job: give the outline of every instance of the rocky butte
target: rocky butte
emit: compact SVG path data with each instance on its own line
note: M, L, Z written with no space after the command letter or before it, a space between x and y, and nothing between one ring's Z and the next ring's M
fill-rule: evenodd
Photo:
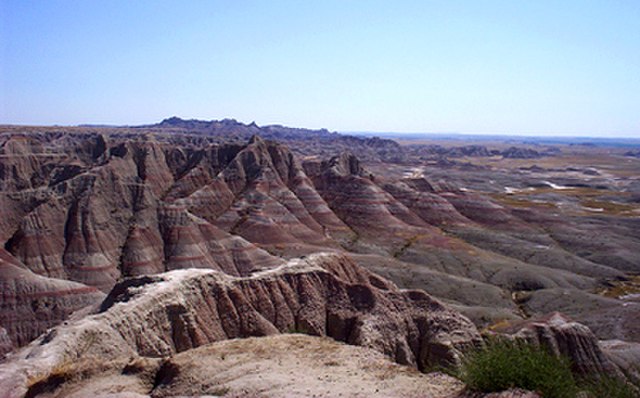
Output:
M491 335L542 347L557 356L569 358L575 377L610 377L636 385L640 379L640 334L637 274L640 270L639 184L632 176L638 161L619 171L592 162L588 153L567 153L569 149L506 145L490 148L483 146L402 145L387 139L350 137L329 132L222 121L183 120L175 117L154 125L134 127L34 127L0 126L0 316L0 397L336 396L472 396L461 381L434 370L458 366ZM511 390L491 397L534 397L534 392ZM561 167L565 154L585 164ZM571 150L596 151L590 146Z

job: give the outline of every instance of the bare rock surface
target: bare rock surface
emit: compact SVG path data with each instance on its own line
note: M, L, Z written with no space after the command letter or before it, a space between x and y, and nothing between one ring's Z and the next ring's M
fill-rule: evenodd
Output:
M239 277L281 265L285 259L321 251L349 252L360 256L359 263L404 287L422 289L461 308L481 326L499 319L557 310L549 300L540 311L533 304L521 311L511 297L522 292L538 292L569 291L579 304L588 304L590 297L579 292L593 292L607 281L625 278L625 273L639 269L638 217L571 217L534 206L539 199L523 201L527 206L512 206L511 195L567 198L568 185L589 183L585 199L601 191L610 196L627 185L626 178L609 184L604 176L564 170L574 179L545 177L558 171L549 167L524 167L506 171L463 162L440 168L446 157L493 161L503 152L477 145L449 148L408 149L391 140L342 136L323 130L294 129L281 126L246 125L233 120L204 121L169 118L156 125L117 128L0 126L0 237L6 251L29 271L44 277L72 281L107 292L124 277L155 274L183 268L209 268ZM623 307L624 327L609 327L607 320L619 307L606 311L572 311L571 316L587 324L602 338L638 339L635 307ZM616 201L631 199L622 194ZM3 324L11 336L12 326Z
M263 398L274 397L333 397L340 396L350 398L381 397L480 398L540 398L536 393L519 390L513 390L497 393L469 393L460 381L442 373L421 373L414 368L394 363L376 350L344 344L328 338L297 334L281 334L272 336L228 340L213 343L157 360L141 358L100 364L82 361L57 370L65 382L40 387L42 393L31 396L69 398L99 397L104 398L147 398L192 397L205 398L222 396Z
M274 269L258 272L246 277L235 277L209 269L178 270L163 274L129 279L116 286L94 313L53 329L26 347L10 356L5 364L0 365L0 388L16 393L10 396L22 397L32 386L34 378L48 378L65 364L90 358L100 358L101 363L117 362L138 356L157 358L169 356L213 342L235 338L272 335L295 330L373 349L401 363L424 370L435 366L458 362L462 351L480 343L480 336L471 322L421 291L402 291L389 282L359 267L345 257L337 254L316 254L303 259L296 259Z
M66 280L45 277L34 273L3 249L0 250L0 323L2 327L0 335L0 352L5 353L8 349L26 344L48 329L64 320L73 312L89 305L96 304L104 298L105 294L95 288Z
M553 154L540 146L476 145L410 148L386 139L348 137L326 131L242 124L232 120L206 122L173 118L151 126L112 128L0 126L0 279L3 289L0 304L0 351L10 351L45 332L28 350L33 361L21 362L22 350L9 355L32 382L75 359L99 357L121 362L140 355L163 357L228 338L264 335L296 330L375 348L400 362L424 368L457 352L431 331L442 330L444 341L453 328L467 329L421 292L400 292L388 282L364 272L342 260L310 270L305 258L294 267L285 264L288 259L319 252L350 253L355 262L404 288L424 290L471 318L479 326L561 310L593 330L598 338L639 341L638 304L632 290L602 297L601 290L640 270L640 228L636 178L639 163L628 157L621 163L615 152ZM609 366L594 347L593 336L578 327L557 328L546 326L527 332L531 341L551 341L575 349L585 371L600 371ZM632 354L617 360L605 353L618 368L639 363ZM67 320L68 324L48 332L48 328Z
M625 378L622 371L603 350L598 339L588 327L576 322L557 312L546 316L523 321L516 321L509 325L505 325L494 330L510 335L514 338L523 340L547 348L554 354L565 356L571 360L574 372L585 376L606 375Z
M112 364L113 368L100 369L89 364L73 365L74 374L90 374L90 378L72 377L51 391L57 397L81 398L91 396L115 398L170 397L253 397L257 398L278 397L423 397L453 397L463 390L463 383L451 377L440 373L423 374L413 368L396 364L380 353L370 349L347 345L331 339L298 334L285 334L265 337L227 340L210 344L156 361L137 359L127 363Z
M636 384L640 383L640 369L637 365L640 361L640 343L628 342L617 340L605 340L600 342L600 345L602 349L612 361L621 369L622 369L626 376Z
M284 396L315 397L409 397L413 396L450 397L464 386L458 380L439 373L423 374L414 369L393 363L377 352L338 343L329 339L298 335L281 335L269 337L227 341L210 345L177 355L165 363L165 377L161 377L153 393L154 398L181 395L215 394L225 390L231 396L280 397Z
M14 344L8 334L5 328L0 327L0 357L14 349Z

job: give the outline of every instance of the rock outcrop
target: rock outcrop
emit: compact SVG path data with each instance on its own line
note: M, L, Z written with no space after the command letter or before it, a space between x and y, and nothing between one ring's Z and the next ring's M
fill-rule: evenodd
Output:
M3 249L0 249L0 327L0 354L5 353L13 347L26 344L51 327L66 319L72 312L84 307L101 301L106 295L95 288L69 281L45 277L33 273Z
M0 181L3 194L0 198L0 230L6 251L2 251L4 294L0 306L0 322L7 330L14 344L23 345L79 307L95 302L97 289L107 293L121 277L153 274L181 268L208 268L239 276L280 265L283 261L259 247L254 243L338 245L327 241L325 230L344 230L348 229L329 209L286 147L256 137L247 144L210 145L202 149L170 146L145 135L133 137L42 133L31 136L10 135L0 149ZM32 285L45 284L52 293L38 293L40 298L50 295L73 297L74 303L53 306L52 314L36 319L37 311L16 310L16 300L25 302L24 307L37 306L30 294L14 288L15 280Z
M303 259L296 259L274 269L259 272L247 277L233 277L218 271L203 269L178 270L163 274L129 279L116 286L93 314L53 329L28 346L13 354L0 369L0 389L16 392L9 397L22 397L29 388L28 379L38 375L46 378L61 364L92 358L100 358L102 363L117 362L135 356L158 358L189 350L212 342L236 338L271 335L289 331L298 331L317 336L329 336L336 340L373 349L401 363L424 369L457 362L462 351L481 343L481 338L471 322L421 291L401 291L389 282L357 266L345 257L334 254L315 254Z
M359 158L370 161L401 162L407 160L404 151L400 145L393 140L376 137L369 138L352 136L332 133L325 129L314 130L301 128L292 128L279 125L257 126L254 122L247 125L232 119L206 121L200 120L184 120L177 117L173 117L151 126L140 126L142 128L181 133L198 134L218 142L236 140L244 141L255 135L268 140L274 140L287 144L299 155L305 156L321 154L330 157L337 151L350 150L355 153Z
M0 327L0 357L2 357L7 353L14 349L14 345L5 328Z
M517 159L530 159L539 158L544 155L535 150L528 148L509 147L509 148L501 152L501 153L504 158Z
M640 343L627 342L619 340L606 340L600 342L600 345L605 354L625 373L625 376L635 383L636 386L640 384L640 369L637 365L640 361Z
M297 334L291 334L220 342L176 355L162 365L166 372L152 392L154 397L189 395L226 391L225 396L236 396L281 397L285 396L329 398L338 396L351 397L402 397L425 396L436 398L449 398L464 387L459 381L443 374L424 374L389 362L387 358L374 351L338 343L333 340Z
M245 125L232 120L205 122L171 118L158 125L120 128L0 126L0 241L7 253L29 272L55 281L71 281L106 293L125 277L151 275L183 268L207 268L242 277L281 265L287 259L321 251L352 252L360 264L405 287L425 289L461 309L481 325L520 317L533 306L519 308L510 297L525 291L540 297L549 290L594 291L607 281L639 268L638 217L590 217L579 221L550 212L521 207L514 194L495 194L513 185L513 191L537 198L529 183L547 179L539 173L529 182L527 169L507 175L488 166L438 168L439 148L436 159L403 158L409 149L392 141L273 126ZM610 313L595 314L600 327L587 323L602 338L636 339L633 316L636 306L625 307L625 334L603 333ZM497 156L484 146L467 146L457 151L462 156ZM32 337L54 323L31 318L32 324L43 325L24 335ZM590 185L609 196L616 190L596 188L606 182L600 177ZM12 313L0 314L8 322L2 325L12 337ZM562 310L584 323L590 315ZM555 309L551 300L538 314ZM0 303L0 311L9 311L12 305ZM13 340L24 345L28 337ZM555 177L549 180L569 186ZM290 145L273 142L272 137Z
M605 375L624 378L622 371L603 350L598 340L588 327L573 321L559 313L555 312L546 316L507 325L497 329L500 333L505 333L515 339L521 340L544 347L554 354L564 356L570 359L575 373L586 376Z
M465 387L460 381L442 373L423 374L414 369L391 362L388 357L370 349L344 344L331 339L300 334L282 334L255 338L227 340L206 345L162 359L138 358L117 364L94 363L78 361L57 372L58 384L51 378L37 381L27 394L31 396L53 392L56 397L73 398L97 397L104 398L163 398L180 397L205 398L222 396L236 398L299 397L303 398L366 397L380 398L426 396L434 398L452 398Z

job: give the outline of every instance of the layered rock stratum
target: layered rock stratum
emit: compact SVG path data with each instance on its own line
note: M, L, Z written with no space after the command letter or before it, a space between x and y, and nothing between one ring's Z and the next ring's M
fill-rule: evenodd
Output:
M531 327L522 332L529 342L549 342L554 351L584 362L585 372L616 373L619 368L629 369L638 358L614 347L633 347L638 338L638 304L633 275L640 271L640 226L635 205L639 191L632 164L614 176L615 168L530 166L504 170L490 166L499 158L511 163L560 155L556 148L505 147L499 151L478 145L452 147L401 146L387 139L350 137L328 132L240 123L230 120L207 122L172 118L155 125L121 128L0 126L0 287L0 353L9 353L37 338L42 342L79 327L84 316L103 322L127 301L137 302L177 280L197 284L203 298L191 307L171 306L141 315L124 314L104 337L125 351L100 352L110 359L124 356L171 356L224 339L298 330L368 347L396 360L424 370L441 359L454 360L459 350L446 346L427 360L417 341L425 340L414 314L414 306L460 319L456 308L482 327L505 321L515 322L559 310L587 326L558 326L556 317L545 320L535 339ZM307 263L319 251L338 258L339 268L295 271L289 260L308 255ZM273 289L262 277L277 274L286 280L288 294ZM344 313L372 316L372 324L352 325ZM289 302L301 308L311 301L315 310L302 315L290 309ZM196 316L207 307L223 327ZM230 304L222 313L213 312L211 302ZM449 316L435 322L446 329ZM66 321L71 323L52 332L50 328ZM597 339L606 339L603 356ZM196 299L176 293L185 303ZM45 366L39 377L50 378ZM621 284L623 293L611 295ZM400 292L394 284L413 292Z
M397 362L423 370L458 363L462 352L480 344L482 340L474 325L467 319L421 291L402 291L391 283L359 267L344 256L326 253L293 260L276 268L237 278L215 270L198 269L178 270L154 276L143 276L126 280L115 287L102 303L86 315L54 328L26 347L10 356L8 362L0 366L0 390L12 392L7 397L21 397L47 390L56 391L66 380L56 381L62 368L81 362L99 361L103 370L110 367L123 371L127 362L166 358L214 342L232 339L271 335L295 331L316 336L323 336L376 351ZM175 388L162 380L172 363L165 360L154 379L156 383L149 391Z
M323 131L245 125L231 120L216 122L184 121L175 117L157 125L132 128L31 128L5 127L0 130L0 177L1 201L0 234L9 262L42 277L75 282L107 293L122 277L160 273L169 270L196 267L216 269L237 276L276 266L288 258L325 250L349 252L357 262L405 287L424 289L456 306L480 325L561 309L593 328L601 338L636 340L633 323L635 304L620 309L623 303L613 300L601 305L623 314L629 326L613 330L604 320L611 312L600 310L585 311L570 307L559 308L544 299L562 290L583 304L600 299L589 295L608 281L625 278L625 273L640 271L638 227L636 218L569 218L534 208L509 207L475 190L461 189L459 176L448 169L446 179L438 174L438 168L413 167L411 175L393 176L395 163L385 163L381 153L398 152L400 158L410 153L389 140L348 137ZM24 311L13 315L17 322L37 321L20 331L5 325L13 344L22 345L49 327ZM488 171L465 171L478 181ZM258 136L283 140L292 148L263 139ZM10 311L11 305L0 303L0 313ZM473 146L468 155L485 150ZM360 162L367 159L372 172Z

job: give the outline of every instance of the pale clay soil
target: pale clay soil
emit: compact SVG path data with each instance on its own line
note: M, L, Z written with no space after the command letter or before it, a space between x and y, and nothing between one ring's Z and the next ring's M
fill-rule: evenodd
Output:
M286 334L266 337L228 340L204 346L175 355L173 361L181 371L168 385L161 385L152 392L134 376L125 376L121 374L106 374L92 377L90 381L67 387L64 396L76 398L105 396L122 398L147 396L151 393L153 397L184 396L265 397L411 397L437 398L454 397L462 391L464 386L460 381L441 373L424 374L412 368L393 363L383 355L370 349L343 344L330 339L297 334Z

